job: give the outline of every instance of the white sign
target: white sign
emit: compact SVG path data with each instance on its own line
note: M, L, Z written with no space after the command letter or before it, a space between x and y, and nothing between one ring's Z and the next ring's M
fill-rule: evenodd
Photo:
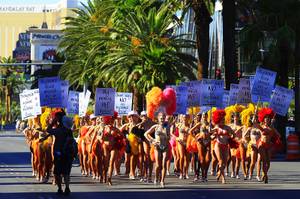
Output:
M246 105L251 102L251 95L250 80L245 78L241 78L239 84L239 91L237 99L237 103L239 104Z
M271 99L269 107L273 109L274 112L282 116L284 116L287 114L292 98L293 100L294 95L294 91L290 89L284 88L286 87L276 86L273 94Z
M61 80L57 77L48 77L46 78L41 78L38 80L40 95L40 100L41 106L46 106L55 108L62 107L62 97L61 92L62 94L61 87Z
M200 100L201 106L212 106L219 107L222 105L223 99L224 86L224 82L223 80L205 79L203 81L202 79L201 90Z
M82 117L86 115L87 110L91 94L92 93L88 90L87 89L86 93L82 92L79 94L79 117Z
M38 89L35 89L31 90L27 90L20 94L19 93L20 98L21 114L22 120L29 119L41 114L42 111L41 111L39 95L39 91Z
M192 81L188 82L182 82L181 85L184 86L188 87L188 106L191 107L196 106L200 106L200 97L201 85L201 81Z
M239 90L239 85L237 84L230 84L229 99L229 105L233 105L237 103L237 101Z
M252 96L252 100L253 102L257 102L258 100L268 102L270 99L276 78L276 72L258 67L253 81L252 91L251 92Z
M127 115L132 109L132 93L117 92L115 98L115 109L118 113L120 115Z
M68 114L79 114L79 94L81 93L74 91L70 91L68 96L67 111Z
M95 115L98 116L113 116L114 112L115 104L115 89L111 88L97 88L96 91L96 96L95 111Z

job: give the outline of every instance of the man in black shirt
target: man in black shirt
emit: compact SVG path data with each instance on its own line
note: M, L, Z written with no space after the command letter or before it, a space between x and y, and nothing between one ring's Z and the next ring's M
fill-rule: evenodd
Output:
M70 195L69 181L70 183L70 174L72 165L73 157L67 149L69 148L69 140L73 140L73 136L71 128L73 123L72 119L65 116L63 112L57 112L55 116L50 125L48 126L47 131L48 135L40 140L41 141L45 140L50 136L54 136L54 144L53 148L54 148L53 152L54 158L54 174L56 182L58 189L57 194L63 194L62 188L61 183L62 185L62 176L64 177L65 187L65 195Z

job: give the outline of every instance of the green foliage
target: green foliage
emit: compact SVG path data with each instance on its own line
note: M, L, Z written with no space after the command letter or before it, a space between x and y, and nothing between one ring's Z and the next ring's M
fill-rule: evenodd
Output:
M129 0L125 1L107 0L96 0L92 2L90 0L83 10L76 10L77 18L68 18L67 27L64 31L65 34L60 45L60 51L66 56L66 63L61 69L60 73L62 77L69 80L72 85L81 86L85 82L95 87L99 86L112 87L116 88L120 91L128 91L135 87L142 93L147 92L151 87L156 86L162 87L166 84L174 84L178 81L190 80L195 79L194 71L196 67L196 59L191 55L183 53L182 49L187 48L195 48L195 42L183 38L185 35L174 36L173 33L177 24L175 14L178 8L175 1L169 1L163 2L155 0L146 1L140 0Z

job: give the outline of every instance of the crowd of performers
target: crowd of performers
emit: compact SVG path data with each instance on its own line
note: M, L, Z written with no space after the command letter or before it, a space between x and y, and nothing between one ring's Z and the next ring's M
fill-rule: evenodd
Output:
M75 117L73 130L79 130L77 141L78 149L78 156L83 176L90 176L101 183L112 185L113 176L126 174L131 181L137 179L142 182L157 184L164 188L166 176L175 174L180 180L189 179L189 175L194 177L189 180L207 182L209 174L215 176L218 182L225 183L227 177L246 180L250 180L254 177L254 171L256 167L256 179L261 182L268 183L271 154L280 148L280 135L272 124L275 115L271 108L259 108L252 104L247 106L235 105L222 109L199 110L196 114L167 115L164 111L158 110L152 120L151 114L144 111L140 114L133 111L122 117L116 113L112 116L96 116L91 114L81 118ZM29 121L29 125L24 131L29 146L32 154L32 163L33 173L39 181L47 181L50 175L53 159L53 142L55 142L51 136L43 139L49 128L49 122L55 118L57 111L46 110L41 116ZM121 173L121 164L125 166L125 173ZM171 161L174 165L171 171Z

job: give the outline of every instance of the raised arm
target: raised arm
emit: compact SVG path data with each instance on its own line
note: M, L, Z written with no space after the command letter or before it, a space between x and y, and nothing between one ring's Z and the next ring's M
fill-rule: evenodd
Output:
M191 128L190 129L188 133L191 134L192 134L194 130L195 130L201 126L201 123L199 122Z

